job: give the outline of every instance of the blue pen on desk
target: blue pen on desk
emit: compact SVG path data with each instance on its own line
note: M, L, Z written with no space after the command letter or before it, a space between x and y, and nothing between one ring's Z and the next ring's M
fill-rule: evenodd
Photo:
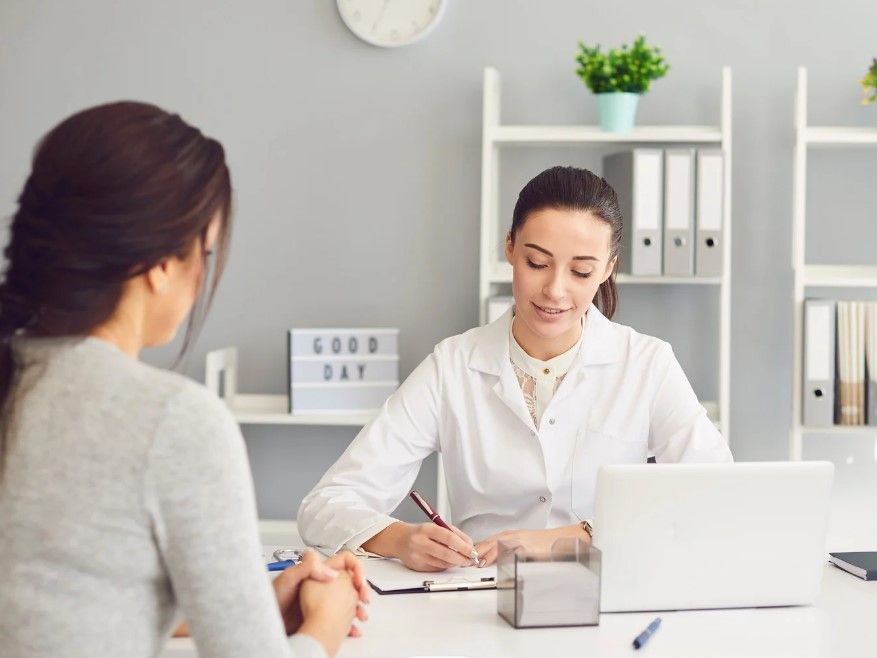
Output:
M633 641L633 645L634 649L639 649L644 646L654 632L657 630L661 623L661 618L659 617L653 620L644 631L637 636Z
M284 560L272 562L267 564L267 568L269 572L278 571L282 571L289 567L297 564L297 560L290 559L288 560Z

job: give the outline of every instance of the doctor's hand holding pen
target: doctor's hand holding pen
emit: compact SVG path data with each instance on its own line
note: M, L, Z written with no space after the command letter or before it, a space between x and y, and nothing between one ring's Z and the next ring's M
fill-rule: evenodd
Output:
M434 523L412 524L401 522L395 522L361 545L364 550L388 557L398 558L403 564L414 571L429 572L442 571L451 567L472 566L473 562L471 557L474 547L472 539L453 525L449 525L447 529Z
M446 523L428 501L418 491L411 491L410 497L432 522L418 525L398 522L392 524L363 544L363 549L389 557L397 557L408 568L417 571L442 571L451 567L462 566L481 566L471 538L456 527Z

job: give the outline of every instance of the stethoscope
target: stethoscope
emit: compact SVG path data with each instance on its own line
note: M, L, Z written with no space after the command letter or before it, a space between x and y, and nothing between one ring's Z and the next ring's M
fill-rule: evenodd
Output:
M297 562L300 561L303 555L304 551L303 549L284 548L279 548L272 553L275 560L280 561L293 560Z
M282 571L289 567L299 564L302 558L304 551L303 549L281 548L273 552L274 561L266 565L269 572Z

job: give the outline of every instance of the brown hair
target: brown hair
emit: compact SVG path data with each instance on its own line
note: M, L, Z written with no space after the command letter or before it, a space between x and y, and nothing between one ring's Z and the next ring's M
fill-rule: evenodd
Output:
M531 213L547 208L554 208L589 212L609 224L612 233L610 241L610 260L618 255L622 234L623 218L616 193L606 180L588 170L567 166L556 166L542 172L527 183L521 191L515 206L509 237L513 244L517 233ZM600 285L595 301L596 305L607 318L612 318L617 308L616 266L609 278Z
M178 117L150 104L126 101L97 106L74 114L52 129L38 144L32 161L32 170L19 197L5 253L7 265L0 291L0 406L7 417L16 368L9 343L17 332L37 336L83 335L112 316L121 296L124 283L169 257L187 257L199 239L202 246L212 219L219 214L220 228L216 244L217 257L208 294L199 294L188 325L181 356L194 340L215 291L225 260L230 233L231 183L222 145Z

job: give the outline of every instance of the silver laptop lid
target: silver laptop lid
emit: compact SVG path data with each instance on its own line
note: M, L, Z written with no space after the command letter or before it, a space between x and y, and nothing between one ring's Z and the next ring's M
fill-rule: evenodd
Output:
M658 610L812 604L818 592L826 558L825 541L834 465L828 462L760 462L728 464L654 464L603 466L597 476L593 543L602 551L601 611Z

